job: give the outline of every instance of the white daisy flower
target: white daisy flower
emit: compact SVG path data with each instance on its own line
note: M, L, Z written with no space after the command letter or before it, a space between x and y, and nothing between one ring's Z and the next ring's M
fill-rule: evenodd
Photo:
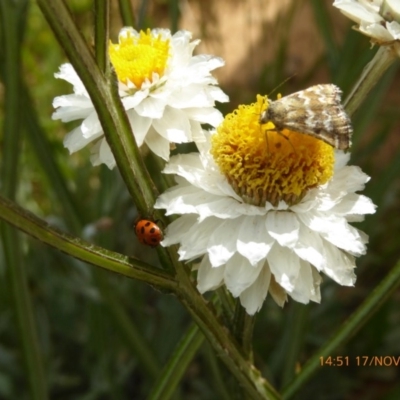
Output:
M154 208L166 209L167 215L182 214L167 227L163 246L179 244L180 260L192 260L203 257L197 268L197 288L203 293L225 285L234 297L239 297L248 314L254 314L260 309L268 292L281 307L289 296L300 303L320 302L320 271L342 285L351 286L355 284L355 257L366 253L367 236L348 223L362 221L365 214L374 213L375 207L370 199L357 193L369 179L357 166L346 166L349 156L310 136L285 130L279 134L263 129L258 121L265 99L258 95L257 102L249 106L241 106L233 113L228 115L214 134L207 137L207 142L199 146L200 153L173 156L164 172L177 174L177 186L171 188L158 198Z
M215 78L209 72L224 65L222 58L206 55L192 55L194 49L200 41L196 40L191 42L191 32L180 31L172 36L169 30L157 29L138 32L131 28L123 28L119 35L119 44L109 44L109 55L118 79L119 92L139 147L145 142L153 152L164 159L169 160L170 144L205 140L200 124L205 123L215 127L222 121L222 114L214 108L215 101L225 102L229 99L218 86ZM83 119L82 123L65 137L64 144L72 154L93 141L91 162L95 165L104 163L110 168L115 167L115 161L104 135L98 117L91 100L83 84L71 64L63 64L55 77L66 80L73 85L74 94L56 97L52 104L57 109L51 118L65 122Z
M356 29L362 33L370 37L372 42L383 45L390 44L400 40L400 4L399 0L335 0L332 6L339 8L342 12L346 16L357 23Z

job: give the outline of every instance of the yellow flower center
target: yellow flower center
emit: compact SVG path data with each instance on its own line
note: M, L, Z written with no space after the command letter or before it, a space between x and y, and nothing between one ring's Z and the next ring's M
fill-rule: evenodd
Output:
M130 81L135 84L136 88L140 88L145 80L152 82L154 72L160 77L164 74L170 52L170 45L169 40L162 39L161 35L153 36L149 28L146 32L141 31L138 37L133 35L128 31L126 36L120 35L119 40L119 44L114 44L110 41L109 49L109 53L111 61L114 67L119 80L126 84Z
M227 115L215 134L211 137L212 142L211 153L220 169L236 192L246 203L261 206L268 201L276 207L281 199L290 205L298 203L310 189L326 183L333 176L334 158L334 151L332 147L324 142L308 135L287 130L279 132L271 130L276 127L271 123L260 125L259 120L260 114L268 105L264 97L257 95L257 102L250 105L242 105L232 113Z

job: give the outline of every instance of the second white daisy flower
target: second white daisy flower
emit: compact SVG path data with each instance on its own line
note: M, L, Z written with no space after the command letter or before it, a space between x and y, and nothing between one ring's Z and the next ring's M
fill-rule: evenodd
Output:
M200 40L192 41L190 32L180 31L172 36L169 30L157 29L138 32L131 28L123 28L120 33L118 44L110 44L109 54L117 76L120 95L131 124L138 146L146 143L153 152L168 161L171 143L180 143L204 140L201 124L205 123L216 126L222 121L222 114L214 108L216 101L225 102L229 99L218 86L215 78L211 75L211 71L225 64L221 58L205 55L192 56L193 51ZM92 165L104 163L110 168L115 167L115 161L104 135L96 112L87 92L71 64L63 64L55 77L66 80L73 85L74 93L54 98L53 106L57 108L52 117L65 122L82 119L82 123L67 135L63 144L73 153L92 143Z

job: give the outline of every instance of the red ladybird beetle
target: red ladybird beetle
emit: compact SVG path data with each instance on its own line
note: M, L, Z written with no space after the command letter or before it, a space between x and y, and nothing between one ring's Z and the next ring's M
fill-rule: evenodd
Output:
M160 228L155 222L145 219L137 221L134 227L137 236L139 241L143 244L148 246L155 247L159 245L163 238L162 230Z

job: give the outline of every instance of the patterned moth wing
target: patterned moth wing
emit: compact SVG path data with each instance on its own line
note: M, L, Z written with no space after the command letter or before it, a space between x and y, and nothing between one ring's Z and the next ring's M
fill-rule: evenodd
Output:
M274 101L268 100L268 108L260 115L260 123L263 124L270 121L274 124L277 131L281 131L287 129L301 133L307 134L321 140L338 149L343 150L347 150L351 145L352 128L350 119L341 104L341 90L336 86L332 84L319 84L302 91L297 92Z

